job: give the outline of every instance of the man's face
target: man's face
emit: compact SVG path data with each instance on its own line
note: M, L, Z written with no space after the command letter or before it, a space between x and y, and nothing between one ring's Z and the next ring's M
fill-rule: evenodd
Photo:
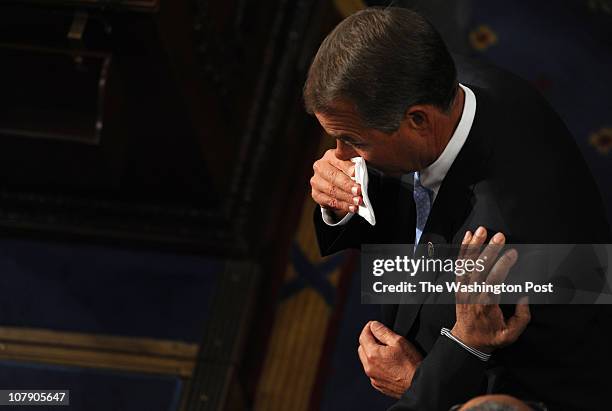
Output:
M436 158L436 154L432 153L432 147L429 147L428 140L423 134L412 130L408 127L402 126L396 131L390 134L364 127L352 104L348 103L336 103L332 113L314 113L318 120L327 133L336 139L336 157L342 160L348 160L353 157L360 156L364 158L368 164L391 176L398 176L424 168L432 162L431 157Z

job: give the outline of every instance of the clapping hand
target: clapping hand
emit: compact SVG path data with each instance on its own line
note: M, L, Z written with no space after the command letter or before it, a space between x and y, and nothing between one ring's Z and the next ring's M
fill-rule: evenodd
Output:
M514 315L506 320L499 306L499 296L488 293L467 293L457 292L456 297L456 322L451 332L454 336L469 346L484 352L489 353L496 349L510 344L517 340L531 320L530 312L526 297L522 298L516 306ZM487 236L487 230L480 226L473 235L469 230L463 239L459 259L479 259L484 262L484 271L473 270L461 276L457 276L457 280L461 283L475 282L479 283L483 281L492 285L502 283L506 278L510 270L518 258L518 253L512 249L504 252L498 260L497 258L505 243L505 236L501 233L497 233L485 247L481 250Z

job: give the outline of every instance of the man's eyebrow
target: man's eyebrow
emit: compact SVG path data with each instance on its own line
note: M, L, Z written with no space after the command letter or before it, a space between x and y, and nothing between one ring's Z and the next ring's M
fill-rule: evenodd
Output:
M343 134L342 132L328 131L326 129L326 133L333 138L340 138L344 135Z
M345 134L338 134L332 137L343 141L352 142L358 142L355 139Z

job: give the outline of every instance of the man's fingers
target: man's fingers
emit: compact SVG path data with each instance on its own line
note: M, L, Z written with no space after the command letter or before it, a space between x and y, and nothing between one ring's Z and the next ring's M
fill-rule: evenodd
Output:
M376 376L374 373L374 370L368 358L368 356L365 349L361 344L358 349L358 355L365 373L368 377L372 378Z
M330 167L340 171L346 176L350 179L351 177L355 177L355 163L349 160L340 160L336 155L336 149L331 149L326 151L322 159L318 161L322 163L322 171Z
M487 235L487 231L485 227L481 226L479 226L474 233L469 244L470 245L472 250L479 250L479 248L486 240Z
M377 321L372 321L368 324L370 324L370 329L374 337L379 341L385 345L395 345L401 337L395 333L383 324Z
M320 159L313 164L314 174L319 176L338 187L344 191L348 193L352 193L352 188L356 185L354 181L342 170L336 167L324 159Z
M484 268L481 270L473 270L473 274L470 278L471 281L479 282L487 278L487 275L493 266L497 258L505 243L505 237L502 232L495 234L489 243L478 257L481 261Z
M310 182L312 189L327 195L329 197L351 204L359 205L362 201L360 196L356 196L349 192L344 191L333 185L326 180L316 174L311 178ZM353 199L357 198L360 202L357 202Z
M321 192L312 189L312 197L315 202L323 207L328 208L335 210L340 210L346 212L353 212L353 213L358 211L358 206L350 203L333 198Z
M314 174L310 181L312 188L312 197L320 206L346 212L354 212L358 211L358 206L363 204L360 185L354 182L351 178L354 173L354 164L349 161L343 161L336 158L333 150L328 150L322 158L316 161L313 165Z
M362 344L358 348L358 355L363 367L364 372L367 376L372 378L379 377L381 375L379 371L376 367L376 359L372 357L376 355L375 347L371 345L367 346Z
M514 249L510 249L503 254L497 261L492 268L489 273L486 280L487 284L501 284L506 278L509 272L512 267L516 262L518 258L518 252Z
M456 260L465 260L465 255L468 249L469 244L472 238L473 234L469 229L465 234ZM455 273L454 280L460 284L467 284L469 281L469 276L464 273L461 276ZM466 302L466 294L458 290L455 294L457 304L461 303Z
M467 251L468 247L473 235L471 231L467 230L465 234L459 251L458 258L458 259L462 259Z
M465 250L463 254L463 259L470 259L475 260L480 253L480 249L483 243L486 241L487 231L484 227L480 226L474 233L465 247Z
M341 160L336 157L336 149L330 149L326 151L323 157L326 160L335 167L341 170L345 174L350 177L354 177L355 165L352 161L348 160Z
M370 325L373 321L369 321L364 327L361 333L359 338L359 342L364 348L365 349L373 345L379 345L376 339L372 333Z
M523 332L529 323L531 319L530 311L528 303L528 297L522 297L517 304L514 315L507 321L507 329L505 337L505 345L515 342L518 338Z
M320 159L313 164L314 176L320 177L344 192L355 195L361 195L361 190L358 184L348 175L342 170L336 167L324 159Z
M462 241L462 245L457 260L476 260L480 253L480 249L486 238L487 233L484 227L480 226L474 233L467 231ZM467 284L473 281L472 272L467 271L462 276L457 276L457 281L461 284ZM470 293L456 293L456 303L462 303L470 301L472 297ZM458 295L460 294L466 294L464 295Z
M364 371L366 374L367 376L368 372L368 362L364 349L362 345L361 344L358 348L358 355L364 369Z

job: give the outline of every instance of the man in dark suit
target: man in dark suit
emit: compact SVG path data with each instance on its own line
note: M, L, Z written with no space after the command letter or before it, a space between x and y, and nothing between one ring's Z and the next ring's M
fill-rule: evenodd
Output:
M312 197L322 208L315 213L315 225L322 255L367 243L427 244L432 251L444 244L499 242L533 244L610 243L610 232L598 190L568 130L550 106L525 82L505 72L458 59L458 69L434 28L416 13L401 8L367 9L344 20L324 41L311 66L304 90L306 106L338 144L313 165ZM601 409L607 399L607 373L612 368L603 334L612 323L609 307L590 305L531 305L531 311L525 306L471 306L465 310L447 304L383 305L383 321L367 323L361 336L359 354L374 387L389 395L401 398L392 410L443 410L486 392L510 394L524 400L543 401L551 409ZM355 167L349 160L360 155L379 173L371 170L368 193L378 220L373 227L353 212L364 202L360 187L352 179ZM567 270L582 270L581 261L567 261ZM499 319L492 325L481 322L483 317ZM450 333L441 336L442 328L452 329Z

